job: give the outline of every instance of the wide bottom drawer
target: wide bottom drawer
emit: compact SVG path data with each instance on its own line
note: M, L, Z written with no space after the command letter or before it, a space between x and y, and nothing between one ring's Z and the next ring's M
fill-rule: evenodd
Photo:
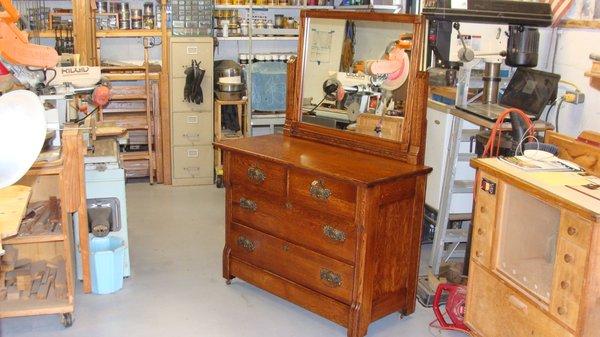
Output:
M349 306L315 291L285 279L279 276L247 263L234 257L229 260L229 270L231 274L273 294L291 302L334 322L347 328L349 315Z
M466 311L466 322L478 335L488 337L574 337L571 333L556 322L531 302L493 276L476 263L472 263L469 279L469 290Z
M329 258L310 250L264 233L232 222L227 240L233 256L292 281L312 289L350 305L352 291L354 268L348 264Z

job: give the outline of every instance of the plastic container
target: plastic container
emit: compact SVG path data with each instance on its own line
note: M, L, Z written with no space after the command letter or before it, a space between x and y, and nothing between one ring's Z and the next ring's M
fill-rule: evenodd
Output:
M110 236L100 238L96 237L92 238L90 243L91 261L92 293L97 294L108 294L113 293L123 288L124 267L124 253L125 251L124 242L121 238Z

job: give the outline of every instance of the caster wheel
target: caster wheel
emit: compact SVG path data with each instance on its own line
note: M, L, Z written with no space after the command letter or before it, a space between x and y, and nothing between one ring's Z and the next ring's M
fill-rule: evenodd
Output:
M72 314L70 313L66 313L61 315L61 324L66 328L68 328L72 326L73 322Z
M226 280L226 285L231 285L232 281L233 280Z
M218 188L222 188L224 187L223 176L219 175L216 178L216 187Z

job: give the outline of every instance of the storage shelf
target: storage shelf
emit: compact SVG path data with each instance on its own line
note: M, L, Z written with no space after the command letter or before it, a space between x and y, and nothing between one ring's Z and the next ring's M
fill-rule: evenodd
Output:
M572 28L593 29L600 29L600 20L574 20L569 19L565 20L560 21L560 27L567 28Z
M56 234L34 235L28 236L14 237L6 239L3 239L3 244L12 245L34 243L57 242L65 240L65 236L61 233Z
M253 41L296 41L298 40L298 36L257 36L252 38ZM241 36L239 37L217 37L217 40L222 41L247 41L251 38L247 36Z
M133 94L129 95L125 94L121 95L119 94L115 94L117 95L113 95L110 97L110 101L120 101L139 100L146 100L147 96L144 94L145 95L139 94Z
M0 301L0 318L16 317L38 315L49 314L72 313L74 308L73 303L70 303L68 299L48 299L40 300L33 296L26 300L19 299Z
M335 6L310 6L306 5L296 6L269 5L253 5L252 8L254 10L280 9L286 10L309 9L333 9ZM251 5L215 5L214 9L250 9Z
M122 38L127 37L131 38L152 37L158 37L162 36L162 31L159 29L132 29L128 30L98 30L95 35L100 38Z
M145 80L145 74L141 73L102 73L102 76L107 78L108 80L113 81L141 81ZM149 77L150 80L159 80L160 76L160 74L156 73L151 73Z
M120 154L121 160L127 161L140 160L148 160L149 156L147 152L145 151L138 151L134 152L121 152Z
M55 32L52 30L46 30L42 31L33 31L29 32L29 37L51 38L55 38Z

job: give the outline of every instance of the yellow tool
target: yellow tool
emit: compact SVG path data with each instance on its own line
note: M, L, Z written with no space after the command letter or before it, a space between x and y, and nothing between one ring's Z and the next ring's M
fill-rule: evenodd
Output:
M29 43L27 33L20 30L16 24L20 17L20 13L13 5L11 0L0 0L0 3L4 9L0 14L0 56L12 64L19 65L47 68L52 68L56 66L59 60L58 53L53 48Z

